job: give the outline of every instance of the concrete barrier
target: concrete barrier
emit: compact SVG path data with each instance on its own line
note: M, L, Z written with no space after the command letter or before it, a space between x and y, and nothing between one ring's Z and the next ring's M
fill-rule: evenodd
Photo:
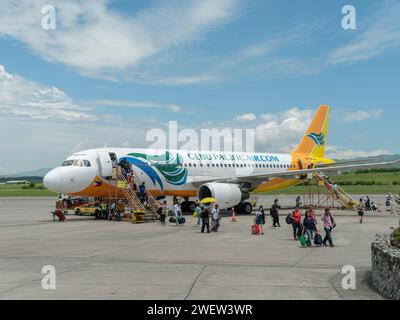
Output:
M389 234L377 234L371 246L372 268L372 283L379 293L386 298L396 300L400 300L400 249L391 245L391 238Z

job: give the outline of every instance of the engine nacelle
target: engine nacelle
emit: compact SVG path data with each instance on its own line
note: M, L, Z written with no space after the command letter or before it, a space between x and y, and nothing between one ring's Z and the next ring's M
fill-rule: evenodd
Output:
M244 200L249 199L249 193L241 190L240 186L234 184L224 183L220 183L212 182L214 183L209 183L201 185L198 190L198 198L200 201L205 198L210 197L217 199L217 203L221 209L225 209L230 208L235 206Z

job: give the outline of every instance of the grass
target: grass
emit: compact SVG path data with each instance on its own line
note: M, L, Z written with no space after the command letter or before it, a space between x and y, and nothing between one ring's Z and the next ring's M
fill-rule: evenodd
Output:
M42 183L36 183L34 188L30 188L24 189L22 184L8 184L0 185L0 197L12 197L19 196L34 197L53 196L57 195L57 194L45 188L44 188Z
M331 179L344 189L347 193L352 194L367 195L386 194L389 192L393 194L399 194L400 190L400 172L379 172L375 173L363 173L359 174L353 173L348 173L340 175L331 175ZM36 182L34 188L23 189L23 185L18 184L8 185L0 185L0 197L31 196L37 197L44 196L54 196L57 194L44 188L42 183ZM293 186L286 189L267 193L265 194L276 194L299 195L307 192L307 188L304 186L298 185L300 186ZM313 187L313 191L317 194L317 187Z
M399 194L400 190L400 172L378 172L376 173L363 173L359 174L353 173L347 173L339 175L331 175L330 178L349 194L368 195L386 194L389 192L393 194ZM299 195L308 191L308 187L297 185L298 186L293 186L286 189L267 193L265 194L276 194ZM318 187L315 186L311 188L314 193L318 193ZM322 186L319 190L323 190Z

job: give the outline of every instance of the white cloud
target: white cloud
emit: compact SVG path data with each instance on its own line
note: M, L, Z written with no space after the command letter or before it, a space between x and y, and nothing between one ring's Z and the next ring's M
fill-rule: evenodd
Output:
M309 109L302 110L298 108L293 108L283 112L271 115L263 115L264 122L255 127L255 136L257 145L264 150L273 151L282 151L285 146L292 145L294 141L299 141L306 131L312 118L313 111Z
M44 31L41 27L41 9L47 2L39 0L34 1L24 0L15 0L4 3L0 6L0 35L14 38L27 46L47 61L66 64L82 74L107 78L111 80L118 80L127 68L132 68L149 58L174 47L185 43L194 41L209 29L225 23L235 17L240 8L240 0L221 0L185 1L181 0L159 1L154 5L142 10L131 13L123 13L110 9L110 0L58 1L56 5L57 15L57 30Z
M4 66L0 65L0 118L49 121L62 121L75 122L79 121L94 122L94 121L115 123L119 120L114 107L153 109L162 109L169 110L175 113L181 112L183 108L179 105L170 103L168 104L151 101L136 101L104 100L92 101L77 103L64 92L58 88L54 87L48 87L36 82L28 80L20 76L11 74L6 71ZM108 114L102 115L97 115L95 109L99 107L107 108Z
M368 60L377 56L388 49L400 45L400 22L399 18L400 14L400 4L397 2L386 1L382 9L378 10L374 15L368 19L370 27L364 24L360 27L365 31L355 33L359 34L348 44L335 50L328 55L325 64L329 66L340 64L349 64Z
M240 115L236 117L236 120L241 121L255 121L257 118L255 114L251 113L245 113L247 114Z
M55 119L65 121L96 121L98 118L73 102L63 91L55 87L47 87L35 82L27 80L17 75L13 75L7 72L4 67L0 64L0 117L7 118L30 119L44 120Z
M382 116L383 110L381 109L375 109L373 110L367 110L369 111L364 110L348 111L342 113L341 116L341 120L345 122L357 122L372 119L378 119Z
M382 155L387 155L391 154L391 152L385 149L377 149L369 151L356 150L350 149L346 149L341 147L331 146L327 146L326 148L326 152L325 156L329 158L341 160L355 159L356 158L374 157Z
M166 109L172 111L176 113L180 112L182 109L182 107L175 104L162 104L150 101L132 101L112 100L98 100L90 102L90 105L95 106L117 107L136 108L147 108Z

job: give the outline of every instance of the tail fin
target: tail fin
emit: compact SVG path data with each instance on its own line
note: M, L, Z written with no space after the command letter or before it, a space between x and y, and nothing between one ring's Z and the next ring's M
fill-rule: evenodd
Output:
M323 158L325 150L327 133L328 125L330 110L329 106L323 105L318 108L318 109L306 133L295 150L294 149L293 154L297 154L311 156L317 158Z

